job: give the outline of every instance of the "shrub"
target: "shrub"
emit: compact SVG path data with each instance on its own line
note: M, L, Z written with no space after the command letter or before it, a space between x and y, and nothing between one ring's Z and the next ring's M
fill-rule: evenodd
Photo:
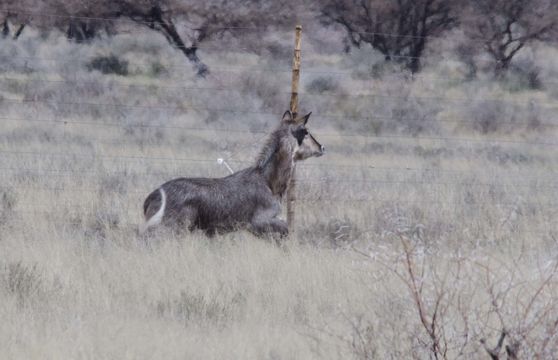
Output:
M357 224L346 217L342 218L334 218L327 222L319 221L312 224L308 224L304 229L301 229L299 234L301 239L304 239L304 242L317 246L329 248L348 248L359 240L362 236L363 232Z
M532 130L540 130L541 116L540 110L535 102L533 102L527 106L520 104L511 104L508 102L493 100L480 100L472 104L468 117L471 118L473 130L477 131L483 134L498 133L510 133L515 131Z
M150 68L150 75L154 77L159 77L163 75L167 75L168 74L168 70L163 64L158 61L156 61L151 63Z
M127 76L129 72L128 69L128 61L124 60L120 60L117 56L113 55L108 56L99 56L94 58L87 66L89 71L97 70L104 74L114 74L123 76Z
M182 320L188 323L195 320L207 321L217 323L222 323L227 320L235 317L242 313L246 303L246 297L239 292L229 292L220 288L218 291L210 295L198 294L182 290L179 296L167 298L158 301L156 305L156 310L159 316L163 317L168 316L174 317Z
M526 61L519 64L511 65L510 71L507 72L503 80L505 87L510 91L514 92L528 90L542 90L543 84L540 76L541 70L540 68L531 62Z
M330 91L330 92L338 90L339 85L337 81L331 78L320 77L313 80L306 86L306 90L310 93L318 94Z
M480 103L475 106L472 111L473 129L484 134L496 132L502 128L505 123L505 106L500 102L487 101L487 102Z
M24 306L34 294L40 291L42 280L36 265L30 267L26 266L20 262L13 262L5 266L3 280L5 289L11 294L16 296L19 306Z
M0 194L0 225L5 224L9 219L12 214L17 201L14 191L8 189Z

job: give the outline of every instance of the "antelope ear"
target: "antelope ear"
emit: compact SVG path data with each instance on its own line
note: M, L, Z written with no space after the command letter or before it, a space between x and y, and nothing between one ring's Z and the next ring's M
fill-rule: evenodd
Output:
M300 124L301 123L305 125L306 125L312 112L311 112L306 115L302 117L297 119L296 122Z
M293 115L291 111L289 110L287 110L284 114L282 118L282 122L292 122L293 120Z

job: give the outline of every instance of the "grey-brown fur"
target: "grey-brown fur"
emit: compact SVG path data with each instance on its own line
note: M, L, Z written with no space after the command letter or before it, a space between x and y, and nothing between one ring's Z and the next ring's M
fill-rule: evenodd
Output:
M174 228L201 229L211 236L217 232L226 232L241 228L246 228L256 234L278 233L283 236L288 233L287 223L277 218L281 211L281 200L288 186L296 162L312 156L322 156L324 149L308 132L305 126L310 114L295 120L290 112L286 112L279 126L269 137L254 165L223 178L179 178L167 182L151 193L144 202L144 212L146 223L139 229L142 233L160 224Z

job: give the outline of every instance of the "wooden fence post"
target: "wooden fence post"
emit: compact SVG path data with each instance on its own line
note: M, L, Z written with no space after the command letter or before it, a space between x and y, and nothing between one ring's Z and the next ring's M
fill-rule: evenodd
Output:
M290 105L290 110L295 118L297 117L298 109L298 92L300 75L301 55L302 26L297 24L295 31L295 45L292 69L292 87ZM295 209L294 211L296 196L296 166L293 170L291 179L287 191L287 221L290 234L294 234L295 226L294 221Z

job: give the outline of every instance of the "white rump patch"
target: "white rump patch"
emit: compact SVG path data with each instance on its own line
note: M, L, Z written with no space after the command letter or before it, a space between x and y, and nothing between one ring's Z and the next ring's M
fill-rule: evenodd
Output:
M145 224L140 225L139 231L140 235L145 233L149 228L156 226L160 224L163 218L166 204L166 194L163 188L159 188L159 191L161 195L161 206L159 210L149 219L145 222Z

